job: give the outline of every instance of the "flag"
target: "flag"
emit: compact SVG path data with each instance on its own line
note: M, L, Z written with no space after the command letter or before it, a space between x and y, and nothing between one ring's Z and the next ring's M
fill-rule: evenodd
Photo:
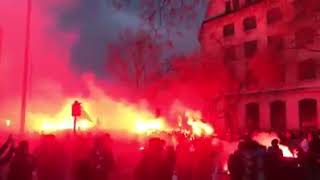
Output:
M79 115L79 119L83 119L87 120L91 122L93 122L93 120L92 119L86 111L82 109L82 112L80 116Z

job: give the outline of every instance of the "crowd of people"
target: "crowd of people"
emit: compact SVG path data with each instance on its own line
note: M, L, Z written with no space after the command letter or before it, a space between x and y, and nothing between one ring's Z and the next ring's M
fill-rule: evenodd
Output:
M22 141L16 144L10 135L0 149L0 177L4 180L105 180L113 179L122 180L227 180L256 180L299 179L313 180L320 179L320 140L319 133L314 132L298 136L291 133L284 135L279 135L280 139L273 139L269 147L262 146L248 135L236 140L238 147L233 153L226 152L226 144L232 142L224 141L216 137L204 137L192 138L177 134L174 135L175 143L170 143L158 137L149 137L142 148L139 143L122 146L113 141L109 134L66 136L60 139L53 135L42 135L40 139L29 139L29 141ZM279 144L285 144L298 156L293 158L285 158Z
M9 137L0 149L0 153L1 157L0 161L0 165L2 165L0 177L4 180L72 180L108 180L111 172L114 167L114 158L111 149L111 141L109 135L101 135L90 140L80 136L75 139L64 138L63 141L58 139L53 135L42 135L39 141L32 140L32 148L30 148L30 142L23 140L16 145L11 135Z
M180 135L176 144L169 144L161 138L157 137L148 137L144 143L135 143L123 146L117 144L111 139L110 135L104 133L96 135L83 135L60 137L59 138L53 135L42 135L39 139L35 138L19 142L16 146L12 136L9 137L0 149L0 163L1 167L0 176L5 180L100 180L107 180L111 179L124 180L170 180L174 179L185 180L212 180L212 168L214 165L214 155L219 153L219 149L214 154L212 147L211 138L199 138L192 140ZM120 154L115 151L122 151ZM130 165L129 162L134 162Z
M238 149L229 157L228 164L231 180L275 180L279 179L302 180L313 180L320 179L320 135L318 132L296 133L287 132L283 134L279 134L280 138L272 140L270 147L263 146L253 140L248 136L240 141L238 145ZM289 158L283 156L282 150L279 146L280 142L289 148L293 156Z

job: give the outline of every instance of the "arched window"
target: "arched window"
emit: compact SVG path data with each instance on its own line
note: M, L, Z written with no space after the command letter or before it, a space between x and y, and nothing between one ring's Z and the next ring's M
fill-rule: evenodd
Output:
M260 113L259 104L257 103L248 103L250 104L246 104L246 121L247 127L249 131L253 131L259 129L260 121Z
M318 114L317 109L317 101L314 99L304 99L300 101L299 102L299 112L300 126L302 129L311 128L316 128L317 126L317 118Z
M286 127L286 106L285 102L281 101L275 101L270 104L270 112L271 128L274 130L279 130L277 131L284 130Z

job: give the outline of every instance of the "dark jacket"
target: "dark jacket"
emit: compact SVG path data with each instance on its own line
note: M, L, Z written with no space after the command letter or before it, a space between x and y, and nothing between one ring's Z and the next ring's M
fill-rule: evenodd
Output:
M9 137L6 142L0 147L0 165L3 165L9 162L13 155L14 151L14 147ZM9 148L10 148L8 152L6 152L8 153L4 155L5 151Z
M33 172L35 169L35 161L33 156L29 154L16 154L13 158L11 164L10 163L10 168L8 174L8 180L32 180L33 178Z

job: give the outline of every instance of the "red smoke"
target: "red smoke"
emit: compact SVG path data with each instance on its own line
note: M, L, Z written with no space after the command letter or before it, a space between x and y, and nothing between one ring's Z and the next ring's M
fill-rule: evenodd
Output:
M161 39L156 39L146 33L132 35L129 40L115 47L120 48L119 54L128 53L124 62L125 69L117 67L112 71L107 71L117 76L120 72L125 74L129 83L110 83L98 80L92 72L82 73L73 68L70 59L72 47L79 36L76 29L72 34L58 31L57 13L54 8L68 8L73 6L76 1L70 0L66 1L38 0L33 0L31 32L30 57L31 61L29 65L30 70L28 92L28 118L40 117L44 114L49 114L53 117L61 111L67 101L73 98L79 98L89 101L93 104L103 106L92 98L103 98L109 106L117 102L131 106L125 101L140 105L143 100L149 105L143 105L143 109L148 108L151 112L160 107L162 115L168 115L173 110L169 109L175 106L176 102L180 102L186 107L202 111L211 102L213 96L221 96L226 90L235 89L237 85L230 75L224 64L213 61L208 57L200 53L194 53L190 56L181 56L165 61L166 51L174 48L171 42ZM16 3L6 0L1 2L0 17L7 17L1 20L0 25L3 30L3 51L0 67L0 81L2 85L0 89L0 120L11 119L17 125L20 112L20 102L21 90L26 17L26 3ZM132 87L137 84L135 79L129 79L138 74L139 82L143 80L143 86ZM144 63L143 70L131 66L129 61L133 61L133 65ZM119 59L111 54L113 65L119 65ZM105 95L96 95L96 90L92 91L93 87L103 91ZM162 68L164 62L169 70Z
M63 101L63 97L69 96L82 95L86 92L86 88L82 80L82 75L73 71L69 59L70 55L69 51L74 41L77 37L77 34L66 34L62 32L57 32L55 26L57 25L55 14L48 9L58 6L68 6L71 1L34 0L32 11L31 37L30 52L31 63L29 65L31 71L29 79L29 85L28 102L30 102L29 110L41 109L41 111L57 111L58 106ZM8 0L0 1L0 16L3 17L0 22L0 26L3 31L2 51L0 69L0 80L1 84L0 91L0 121L4 118L9 118L15 120L19 118L20 100L22 80L23 56L25 35L26 13L26 9L27 1L23 1L18 3ZM50 104L50 108L42 108L45 101Z
M215 122L217 103L226 92L231 93L239 91L239 84L232 75L230 70L222 60L211 59L209 55L198 52L190 53L191 55L168 58L171 54L166 52L174 48L171 42L158 36L154 37L146 32L129 34L128 39L119 39L120 43L112 44L113 50L109 52L109 62L114 66L108 66L107 73L119 78L121 83L112 83L100 80L91 72L80 72L76 70L70 60L72 47L79 36L76 28L73 33L65 33L57 30L57 14L56 7L69 9L77 1L69 0L33 0L30 53L31 61L30 67L31 71L29 79L28 110L33 113L46 113L53 114L59 112L69 98L80 98L93 101L95 105L103 105L92 98L107 100L107 105L111 106L119 102L130 106L129 102L135 104L143 104L143 110L148 109L152 112L159 107L163 116L171 113L170 107L174 107L178 102L189 108L202 111L205 119ZM26 3L18 3L7 0L2 0L0 4L0 12L1 20L0 25L3 30L2 58L0 62L0 120L9 118L15 120L19 120L20 99L22 79L22 74L25 27ZM258 56L249 63L249 69L253 69L252 76L257 79L260 85L272 85L280 79L279 69L279 63L269 60L273 58L262 58ZM95 87L104 93L103 95L96 95Z

